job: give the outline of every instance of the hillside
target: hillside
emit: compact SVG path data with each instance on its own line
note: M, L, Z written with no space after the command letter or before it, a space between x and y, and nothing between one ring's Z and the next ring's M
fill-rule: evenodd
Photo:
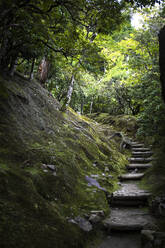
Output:
M55 247L59 248L72 247L85 247L95 230L94 226L91 232L84 231L75 220L81 217L89 217L92 211L103 210L106 216L109 212L109 207L107 202L106 195L114 191L117 187L117 177L124 169L126 162L126 157L118 150L121 142L121 137L112 137L115 133L115 129L108 126L101 125L96 122L77 114L69 108L65 113L59 111L60 105L52 96L48 91L35 81L30 82L18 74L11 78L1 75L0 80L0 174L1 181L0 188L0 210L1 222L0 226L1 248L6 247L28 248L37 247Z

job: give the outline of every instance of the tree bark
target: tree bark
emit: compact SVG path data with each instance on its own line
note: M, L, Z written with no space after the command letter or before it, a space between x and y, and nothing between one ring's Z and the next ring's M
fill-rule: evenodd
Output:
M33 58L31 67L30 76L30 80L33 80L34 78L34 68L35 62L35 58Z
M43 86L44 86L46 81L48 77L49 63L46 57L44 56L39 66L38 71L38 76L40 81Z
M82 95L81 100L81 114L83 114L84 101L84 97Z
M17 58L13 58L11 62L9 73L10 76L14 76L14 73L16 69L17 65Z
M90 104L90 115L92 113L93 103L93 96Z
M65 111L71 100L72 95L73 91L74 84L75 80L74 75L73 73L71 79L67 94L66 98L63 105L61 109L63 111Z
M162 89L162 96L165 103L165 26L160 30L159 35L159 60L160 74L160 78Z

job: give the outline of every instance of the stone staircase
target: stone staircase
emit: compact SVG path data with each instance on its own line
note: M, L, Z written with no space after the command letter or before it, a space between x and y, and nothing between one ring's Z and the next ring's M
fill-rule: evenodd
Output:
M151 162L153 158L152 157L153 153L150 148L146 148L143 144L140 144L136 142L132 142L131 149L132 147L132 157L128 159L129 163L127 167L127 172L119 177L120 183L120 188L110 196L109 200L111 209L110 214L108 218L104 220L104 226L108 234L113 236L112 233L117 232L125 231L126 232L130 231L135 232L135 231L139 232L144 229L151 230L155 228L156 224L155 218L150 214L147 207L148 203L148 200L151 195L151 193L146 190L140 188L139 185L140 180L142 179L144 175L146 170L152 166ZM106 247L113 247L111 243L111 246L105 246ZM125 246L118 246L124 248L124 247ZM100 246L100 248L104 247L104 246ZM110 245L110 240L108 244ZM129 248L129 245L126 247Z

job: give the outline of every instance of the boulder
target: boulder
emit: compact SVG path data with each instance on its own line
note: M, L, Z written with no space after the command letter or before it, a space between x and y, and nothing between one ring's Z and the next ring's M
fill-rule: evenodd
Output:
M142 230L141 233L141 248L165 248L165 233L161 232L158 232L150 230Z

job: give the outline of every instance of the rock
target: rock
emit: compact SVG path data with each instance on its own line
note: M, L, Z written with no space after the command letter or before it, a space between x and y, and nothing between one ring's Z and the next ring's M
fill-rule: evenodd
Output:
M92 210L91 212L92 214L96 214L100 216L104 217L105 215L103 210Z
M165 217L165 196L160 196L162 197L156 197L154 198L156 199L152 200L151 205L151 209L152 211L155 215L160 217L161 216Z
M130 158L127 160L131 163L148 163L152 161L154 159L150 158Z
M140 157L145 158L147 158L153 155L153 152L149 151L141 152L138 151L134 152L133 150L132 155L135 159L136 158Z
M147 169L153 166L151 165L153 164L146 163L148 164L139 164L133 163L128 165L127 164L127 169L132 169L130 170L135 169Z
M110 217L103 221L104 227L109 231L113 230L124 231L136 231L141 230L147 227L151 228L155 228L155 219L152 217L145 211L141 209L127 208L129 209L121 208L112 208L111 211Z
M132 148L132 152L146 152L149 151L147 152L151 151L150 148L146 148L142 147L140 148Z
M49 165L48 163L47 168L54 171L56 170L56 169L55 165Z
M87 232L91 231L93 229L91 223L84 218L82 217L76 217L74 220L79 227L83 230Z
M107 167L105 167L104 171L107 172L109 172L109 168Z
M101 222L101 221L105 216L104 211L102 210L95 210L91 211L91 216L90 214L89 220L92 224L96 224Z
M55 165L47 164L42 164L42 168L45 169L49 169L53 171L57 170L56 169Z
M42 166L40 166L44 169L47 169L47 165L46 164L42 164Z
M119 177L119 179L124 180L134 180L141 179L144 175L144 173L126 173L128 174L124 174Z
M131 145L132 148L143 148L145 146L142 144L140 144L132 142Z
M91 177L94 178L99 178L99 175L95 174L97 175L93 175L92 173Z
M165 233L161 232L159 232L148 230L142 230L141 233L141 248L150 248L148 247L155 248L165 248Z
M152 235L156 232L155 231L149 230L142 230L141 233L141 239L143 244L143 240L146 240L147 238L147 240L152 242L154 240L154 236Z
M100 222L101 222L102 218L100 215L96 214L92 214L89 218L89 220L92 224L96 224Z
M140 190L136 184L130 183L126 184L122 183L121 185L121 189L118 190L114 192L111 196L109 200L110 200L110 204L115 205L131 206L136 205L144 205L148 203L148 198L151 194L147 191L141 189Z
M94 186L106 192L106 189L100 186L100 185L97 181L97 180L92 178L88 176L85 176L86 181L87 181L89 186Z

